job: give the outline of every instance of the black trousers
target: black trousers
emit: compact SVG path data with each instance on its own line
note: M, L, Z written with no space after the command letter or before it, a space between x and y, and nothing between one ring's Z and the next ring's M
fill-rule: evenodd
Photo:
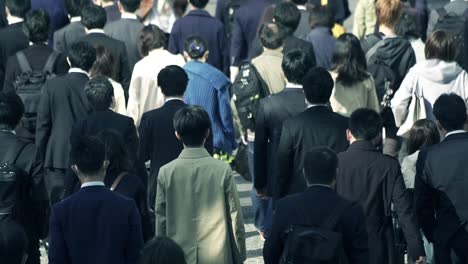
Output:
M45 168L45 183L49 199L51 206L52 206L56 203L62 201L65 196L66 169L50 168Z

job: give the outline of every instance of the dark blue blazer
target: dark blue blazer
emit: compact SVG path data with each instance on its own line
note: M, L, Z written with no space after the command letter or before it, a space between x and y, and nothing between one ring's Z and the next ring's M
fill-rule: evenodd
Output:
M79 263L98 264L134 264L138 263L143 242L140 217L134 201L119 195L102 186L92 186L83 188L78 192L54 206L50 220L50 237L49 264Z

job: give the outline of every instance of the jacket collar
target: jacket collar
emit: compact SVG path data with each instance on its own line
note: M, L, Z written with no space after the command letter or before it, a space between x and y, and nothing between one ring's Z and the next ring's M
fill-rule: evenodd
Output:
M174 100L169 100L165 102L163 106L170 106L185 105L185 102L182 100L176 99L172 99Z
M209 157L211 156L205 148L184 148L179 156L179 158L184 159L195 159Z
M466 132L462 133L452 134L446 137L442 142L444 142L448 141L457 140L468 139L468 132Z
M354 151L358 150L363 151L373 151L378 152L379 150L368 141L364 140L358 140L360 141L356 141L351 144L348 149L350 151Z
M332 112L327 106L323 105L319 105L315 106L309 107L306 109L306 112L321 112L319 113L328 112Z
M197 10L193 10L189 12L186 16L198 16L207 17L211 17L211 16L206 10L200 9L195 9Z

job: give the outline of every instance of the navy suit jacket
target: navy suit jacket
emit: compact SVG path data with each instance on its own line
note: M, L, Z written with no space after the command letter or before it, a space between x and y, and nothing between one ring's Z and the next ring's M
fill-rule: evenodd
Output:
M134 264L138 263L143 242L140 217L134 201L112 192L104 186L92 186L83 188L78 192L54 206L50 220L50 237L49 264L79 263L100 264Z

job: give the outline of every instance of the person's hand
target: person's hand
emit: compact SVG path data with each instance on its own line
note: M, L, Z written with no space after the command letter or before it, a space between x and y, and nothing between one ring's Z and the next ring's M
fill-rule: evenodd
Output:
M266 191L266 189L260 189L262 190L257 190L257 196L262 199L267 200L268 198Z
M242 143L246 146L248 145L248 143L245 136L241 136Z
M418 264L426 264L426 257L424 256L420 256L416 261L415 263Z

